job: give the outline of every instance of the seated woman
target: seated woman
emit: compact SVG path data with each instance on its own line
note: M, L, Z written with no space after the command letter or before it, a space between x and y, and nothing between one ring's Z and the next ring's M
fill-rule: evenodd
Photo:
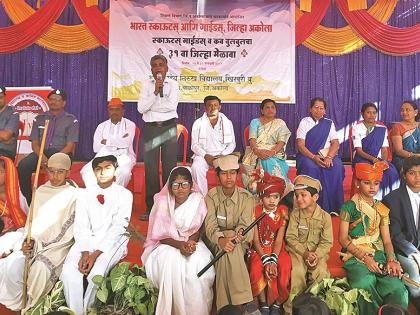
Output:
M364 121L353 126L353 145L355 150L353 160L353 168L356 163L368 163L373 164L380 160L387 161L388 157L388 149L389 145L388 140L388 132L386 127L376 123L377 113L377 108L375 104L371 103L366 103L362 105L361 113ZM380 200L387 194L393 190L398 188L400 183L398 171L392 163L385 162L388 163L388 168L384 172L378 193L376 197Z
M214 267L210 269L198 279L197 274L212 258L212 254L200 239L200 229L207 213L206 205L203 197L192 180L191 171L185 167L178 167L173 169L165 186L154 198L154 204L150 214L147 238L144 245L144 252L141 258L146 270L147 276L159 291L158 301L155 314L173 314L177 315L192 314L208 315L211 311L213 296L212 288L215 276Z
M310 101L310 117L306 117L302 119L297 130L296 140L298 152L296 159L297 175L307 175L320 181L322 188L318 202L322 209L328 212L331 212L339 210L344 200L343 182L344 178L344 168L341 160L337 155L339 144L337 133L334 124L330 119L324 118L327 105L324 99L317 97Z
M404 158L415 156L420 156L420 133L419 122L417 122L418 114L418 109L416 104L411 101L404 101L400 109L400 113L402 120L401 122L395 123L391 131L391 139L393 147L393 162L397 169L401 170Z
M354 195L352 199L343 204L340 215L339 241L343 248L343 256L344 266L351 287L367 290L370 294L371 302L367 302L363 299L359 299L359 314L376 314L380 306L387 303L400 305L407 309L408 303L408 292L400 278L402 274L402 269L395 256L389 230L389 209L382 203L374 199L379 188L382 177L383 171L388 165L383 162L378 162L373 165L365 163L358 163L355 167L355 172L360 192Z
M251 121L249 128L250 151L246 152L243 158L243 164L248 174L255 168L260 167L265 171L272 175L282 178L287 182L289 182L287 175L289 167L286 162L286 158L285 149L291 133L286 124L282 119L276 118L277 111L275 102L270 99L264 99L260 106L261 116ZM248 181L245 177L245 187Z
M1 234L13 231L24 226L26 222L26 215L28 208L26 201L19 188L17 171L12 160L4 156L0 156L0 215L4 225Z
M285 190L285 180L275 176L269 176L267 172L257 185L257 192L262 202L255 207L255 217L260 216L264 210L267 214L257 225L254 231L253 245L251 249L248 264L252 292L254 297L258 297L260 306L261 315L272 315L281 314L281 304L285 302L289 296L289 284L291 273L291 259L285 248L284 236L288 219L288 208L284 205L279 204Z

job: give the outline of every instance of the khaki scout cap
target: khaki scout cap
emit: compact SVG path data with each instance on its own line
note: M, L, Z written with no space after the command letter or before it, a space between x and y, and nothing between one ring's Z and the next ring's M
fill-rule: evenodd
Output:
M219 167L222 171L233 170L239 169L239 165L238 161L240 156L240 154L235 152L229 155L222 156L218 156L213 162L213 166L216 168Z
M71 160L69 156L67 154L59 152L54 154L48 159L48 164L47 162L48 167L59 169L70 170L71 166Z
M317 190L317 192L320 192L322 188L320 181L309 176L305 175L299 175L295 178L294 183L294 190L304 189L310 187L311 187Z

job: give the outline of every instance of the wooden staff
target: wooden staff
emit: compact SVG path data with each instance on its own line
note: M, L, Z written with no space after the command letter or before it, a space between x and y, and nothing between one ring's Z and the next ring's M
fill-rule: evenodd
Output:
M197 277L199 277L202 275L212 266L224 255L227 253L225 250L221 250L212 260L212 261L207 264L203 269L198 272ZM254 226L260 222L267 213L266 212L262 212L262 214L255 219L249 226L242 231L242 236L245 236ZM236 239L232 240L233 243L236 244Z
M38 184L38 179L42 161L46 139L47 134L48 132L49 120L45 120L44 130L43 133L40 148L38 155L38 159L37 164L32 191L32 201L30 205L29 212L27 218L27 233L25 242L29 244L31 241L31 231L32 227L34 202L37 188ZM24 309L26 307L27 293L27 283L29 271L29 265L30 255L25 255L25 260L23 278L23 283L22 298L21 309Z

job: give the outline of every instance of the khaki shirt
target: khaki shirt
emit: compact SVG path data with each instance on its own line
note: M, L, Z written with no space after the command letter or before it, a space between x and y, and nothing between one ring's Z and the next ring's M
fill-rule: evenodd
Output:
M250 224L251 224L254 218L254 213L255 201L253 196L246 190L237 186L232 196L230 197L225 196L220 185L209 191L205 198L208 211L205 220L205 230L206 236L212 243L217 245L219 237L226 237L234 236L241 228L244 229ZM247 233L245 241L250 242L253 237L252 231Z
M290 215L286 236L287 249L293 251L299 255L303 256L304 252L308 250L309 251L315 252L318 257L322 257L328 254L333 243L333 237L331 216L317 205L312 217L308 217L307 212L301 209L294 209Z

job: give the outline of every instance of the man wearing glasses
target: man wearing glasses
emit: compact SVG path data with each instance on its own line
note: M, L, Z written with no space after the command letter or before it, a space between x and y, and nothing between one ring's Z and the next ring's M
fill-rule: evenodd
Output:
M27 233L27 227L21 228L14 232L7 233L0 238L1 249L0 258L0 303L14 311L20 311L22 302L23 275L25 255L30 256L30 266L27 285L28 298L23 313L36 304L39 299L50 292L58 278L65 258L73 242L73 224L75 216L75 210L76 196L78 189L74 187L66 180L70 172L71 164L70 157L64 153L56 153L49 158L47 166L48 182L38 188L35 195L33 211L33 220L31 234L31 243L25 241Z

